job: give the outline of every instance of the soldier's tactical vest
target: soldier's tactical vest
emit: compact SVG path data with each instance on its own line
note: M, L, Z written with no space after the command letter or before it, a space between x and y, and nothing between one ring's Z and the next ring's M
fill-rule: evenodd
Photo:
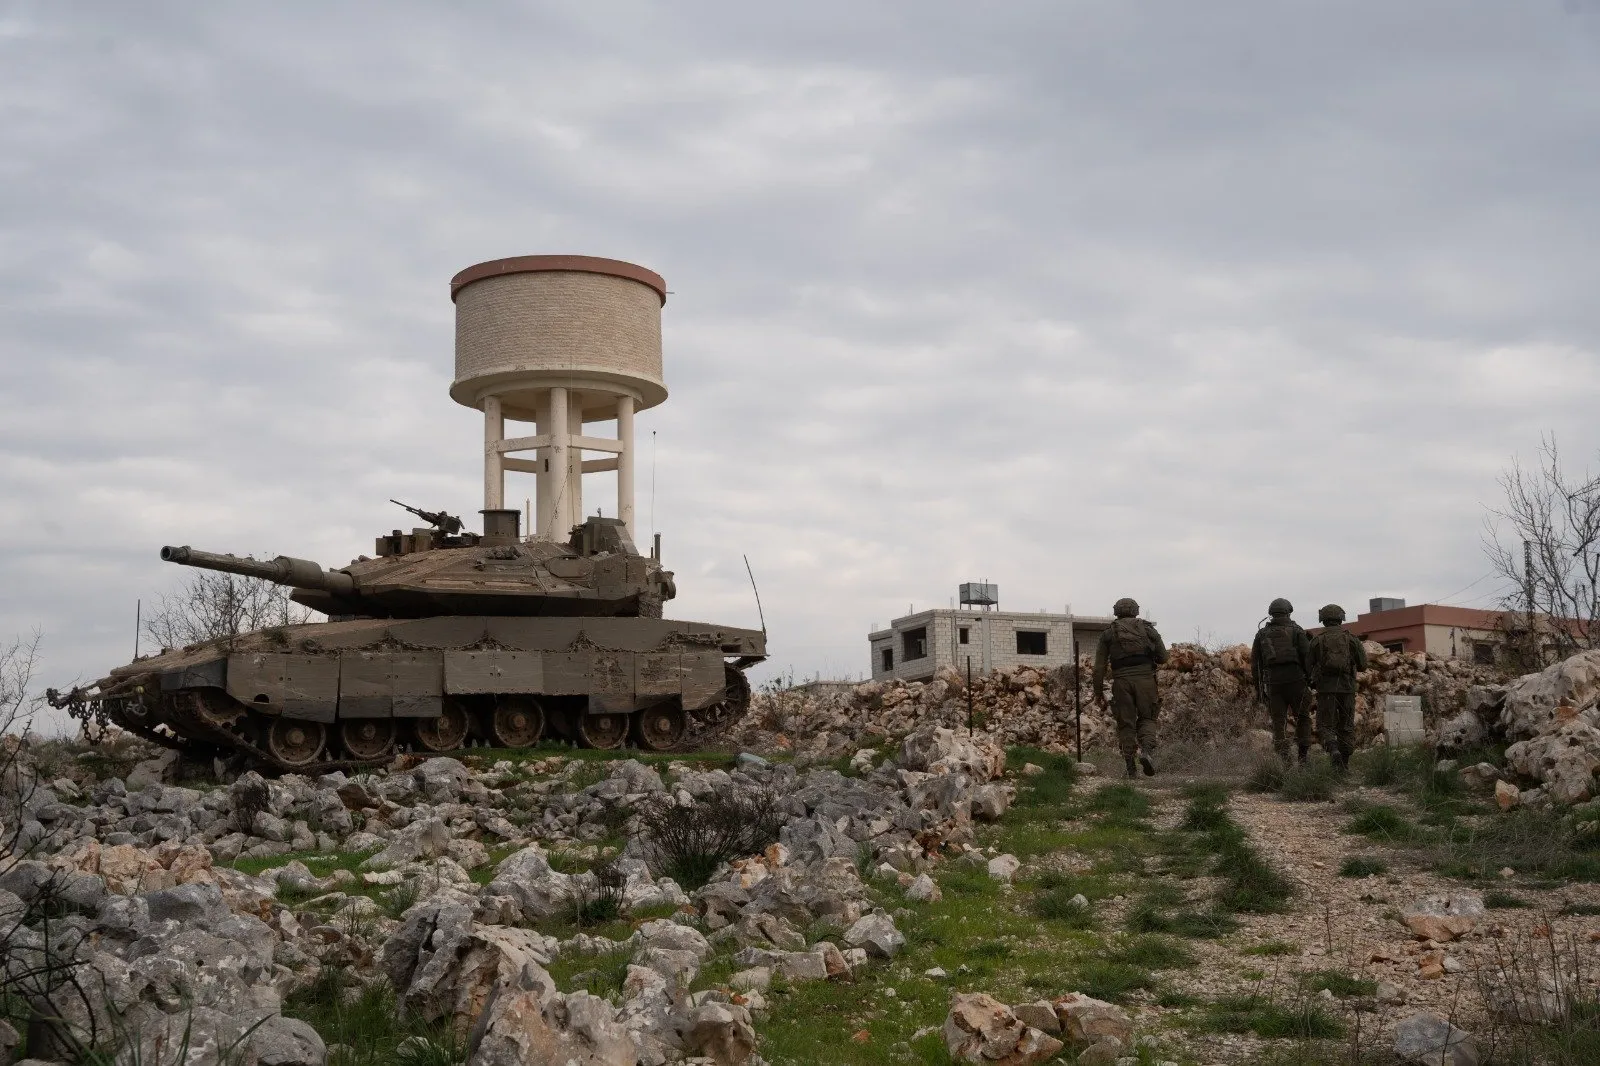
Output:
M1263 665L1272 666L1295 664L1299 661L1296 649L1293 629L1290 625L1270 624L1263 629Z
M1114 670L1141 665L1154 665L1154 649L1150 639L1146 623L1136 618L1118 618L1110 626L1110 665Z

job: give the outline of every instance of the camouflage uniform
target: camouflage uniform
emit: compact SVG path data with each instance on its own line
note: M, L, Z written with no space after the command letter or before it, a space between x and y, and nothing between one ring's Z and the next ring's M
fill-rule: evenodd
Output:
M1258 631L1251 652L1251 671L1256 690L1264 693L1270 716L1274 748L1286 762L1290 752L1286 733L1288 717L1293 714L1299 759L1303 762L1313 737L1310 687L1310 641L1302 627L1291 620L1292 606L1285 600L1277 600L1272 604L1271 621Z
M1109 665L1112 681L1111 705L1117 725L1119 745L1132 774L1135 757L1142 751L1145 773L1154 774L1152 758L1157 744L1156 723L1160 706L1155 667L1166 661L1167 651L1161 636L1152 624L1137 617L1138 607L1131 599L1119 600L1114 610L1118 618L1101 635L1097 645L1091 689L1103 703L1103 685Z
M1354 733L1356 674L1367 669L1368 659L1361 640L1343 628L1344 611L1335 605L1329 605L1319 614L1325 628L1311 640L1311 680L1316 692L1318 734L1322 745L1339 766L1347 766L1354 749Z

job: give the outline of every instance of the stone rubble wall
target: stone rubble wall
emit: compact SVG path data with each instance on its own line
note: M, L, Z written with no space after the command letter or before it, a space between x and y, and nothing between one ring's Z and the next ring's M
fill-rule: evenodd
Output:
M845 693L762 692L729 741L753 750L798 752L822 758L838 758L862 743L873 744L903 736L924 725L966 726L969 704L964 677L947 667L928 682L866 682ZM1162 702L1161 729L1164 739L1209 744L1231 742L1269 724L1265 708L1255 702L1250 675L1248 646L1238 645L1214 651L1190 643L1172 646L1168 661L1157 673ZM1020 666L973 678L971 708L976 727L1003 745L1027 745L1058 751L1072 750L1076 739L1072 669L1046 671ZM1358 677L1357 742L1369 745L1382 734L1384 696L1392 694L1421 696L1426 724L1433 730L1465 709L1470 689L1504 680L1494 669L1423 654L1395 654L1368 642L1370 668ZM1109 714L1095 706L1089 684L1093 660L1082 660L1080 700L1084 750L1115 748L1115 726Z

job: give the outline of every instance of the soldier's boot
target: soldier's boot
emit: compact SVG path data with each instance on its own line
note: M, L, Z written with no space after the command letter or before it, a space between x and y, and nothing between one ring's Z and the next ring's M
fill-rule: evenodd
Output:
M1308 750L1309 746L1306 744L1300 744L1298 747L1298 764L1302 766L1306 764L1308 756Z
M1341 771L1348 771L1351 757L1349 752L1341 749L1338 758L1339 767Z
M1138 774L1135 755L1131 754L1125 755L1126 773L1126 777L1130 779L1136 778Z
M1155 776L1155 766L1149 753L1141 753L1139 757L1139 762L1146 777L1151 777Z

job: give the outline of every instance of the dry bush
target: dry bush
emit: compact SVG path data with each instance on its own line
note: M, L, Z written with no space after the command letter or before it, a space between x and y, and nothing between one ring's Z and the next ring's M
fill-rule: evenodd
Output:
M660 797L640 807L639 821L646 846L652 855L651 867L675 880L688 891L707 884L720 865L737 858L756 854L777 841L782 822L777 794L764 788L717 792L688 806L680 806L669 796Z
M161 596L143 623L143 632L161 648L176 648L218 638L229 638L258 629L304 623L311 618L310 610L290 601L290 589L261 579L211 571L196 571L180 590L169 596Z

